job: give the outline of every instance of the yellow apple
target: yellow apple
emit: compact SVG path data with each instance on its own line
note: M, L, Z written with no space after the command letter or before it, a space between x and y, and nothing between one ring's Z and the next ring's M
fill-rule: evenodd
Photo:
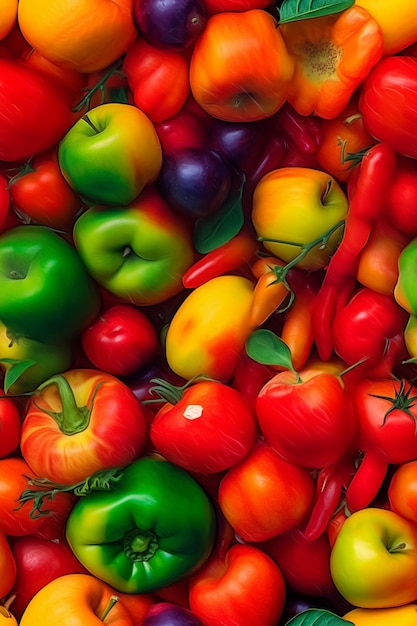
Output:
M331 574L336 587L341 594L349 603L358 608L377 609L402 606L417 600L417 524L390 510L370 507L354 512L343 524L333 546L330 559Z

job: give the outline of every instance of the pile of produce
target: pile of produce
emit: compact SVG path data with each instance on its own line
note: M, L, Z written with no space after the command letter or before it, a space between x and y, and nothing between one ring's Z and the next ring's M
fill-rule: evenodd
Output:
M0 626L256 626L417 625L417 19L413 0L59 0L0 0Z

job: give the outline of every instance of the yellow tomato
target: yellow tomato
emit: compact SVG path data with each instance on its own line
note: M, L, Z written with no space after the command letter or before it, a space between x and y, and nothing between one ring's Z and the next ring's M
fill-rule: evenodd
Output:
M350 611L342 617L346 622L351 622L356 626L417 626L417 604L412 603L401 607L377 609L364 609L358 608Z
M253 196L252 213L252 221L257 234L261 239L265 248L270 252L285 262L294 262L301 269L316 270L325 266L339 243L342 233L342 223L347 214L348 202L346 195L334 177L324 171L303 167L284 167L268 172L256 185ZM308 251L298 261L294 260L303 252L303 246L308 246Z
M416 4L415 0L356 0L355 4L365 8L379 24L384 38L384 55L393 54L402 50L417 41L417 31Z
M229 379L242 353L246 340L252 329L249 324L249 316L253 294L253 282L241 276L225 275L210 280L192 291L177 310L169 326L166 337L166 356L169 365L174 372L185 379L203 375L225 381Z
M137 34L133 18L133 0L19 0L18 9L18 23L23 35L28 42L46 58L60 66L88 73L103 69L118 59L135 39Z
M18 0L0 0L0 40L4 38L12 29L17 22Z

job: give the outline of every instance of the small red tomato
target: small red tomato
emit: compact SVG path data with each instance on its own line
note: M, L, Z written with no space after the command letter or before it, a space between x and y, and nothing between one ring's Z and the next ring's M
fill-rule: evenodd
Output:
M21 419L19 411L15 402L12 398L0 397L0 458L4 458L16 450L20 443L21 429Z
M218 381L212 380L197 382L187 388L177 402L167 401L157 413L151 425L150 437L155 449L167 459L189 471L205 474L212 474L226 470L242 460L254 444L256 435L256 424L254 412L246 401L245 396L235 389Z
M314 482L310 473L305 469L286 461L268 445L263 440L255 443L248 455L238 464L228 470L220 482L218 493L218 501L223 515L242 540L249 542L263 542L294 528L304 522L310 512L314 496Z
M127 304L117 304L111 306L100 315L83 333L81 339L82 348L88 358L95 367L101 370L117 376L124 376L134 373L149 361L158 347L158 336L155 328L146 315L133 305Z

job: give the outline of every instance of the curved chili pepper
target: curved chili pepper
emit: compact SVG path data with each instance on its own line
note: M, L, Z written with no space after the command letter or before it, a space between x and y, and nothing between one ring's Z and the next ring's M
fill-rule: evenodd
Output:
M290 350L292 362L296 371L299 371L305 364L310 354L314 341L314 336L311 315L315 294L307 287L304 289L297 289L295 292L295 298L287 313L282 326L281 334L281 338Z
M310 517L304 532L307 539L314 540L318 538L325 532L332 517L335 513L340 505L343 489L347 487L354 473L354 467L352 455L346 455L333 465L323 469L319 473L317 478L316 491L317 496L311 512Z
M385 144L380 143L371 147L362 159L359 168L358 176L354 178L355 186L350 196L350 203L342 240L330 261L321 287L317 295L313 315L313 324L315 340L320 359L328 360L333 350L332 331L332 321L342 295L345 300L349 296L356 282L356 271L359 255L365 246L370 236L373 226L379 215L383 213L384 202L395 168L395 152Z
M388 463L381 454L376 451L371 450L367 450L364 454L361 462L346 490L346 506L352 513L367 507L373 501L384 481L388 468Z
M210 279L217 277L225 273L236 269L242 265L251 261L257 250L257 243L255 238L245 231L242 231L225 243L207 253L193 264L184 274L182 278L183 285L186 289L199 287Z

